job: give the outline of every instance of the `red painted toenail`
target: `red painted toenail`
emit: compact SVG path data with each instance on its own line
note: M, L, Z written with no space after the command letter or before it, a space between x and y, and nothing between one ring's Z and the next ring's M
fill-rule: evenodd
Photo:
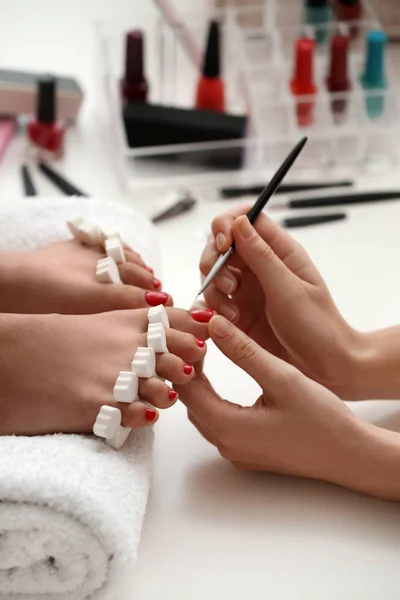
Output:
M145 268L146 270L153 274L154 272L154 271L151 267L146 265Z
M156 289L160 288L161 284L161 282L157 279L155 278L153 281L153 285L155 289Z
M153 306L157 306L161 304L164 305L167 303L169 296L167 293L163 292L147 292L145 295L146 301L148 305Z
M153 409L147 408L145 414L145 418L146 422L153 422L155 419L157 415L157 413L155 409Z
M191 375L191 374L193 370L193 366L189 364L185 364L184 367L184 373L187 375Z
M197 344L200 348L204 348L205 345L205 341L201 339L197 338L196 341Z
M208 323L211 319L213 315L213 310L211 309L204 309L202 310L195 310L191 311L191 315L194 320L200 323Z
M170 390L168 394L169 400L172 402L176 400L178 396L178 393L174 390Z

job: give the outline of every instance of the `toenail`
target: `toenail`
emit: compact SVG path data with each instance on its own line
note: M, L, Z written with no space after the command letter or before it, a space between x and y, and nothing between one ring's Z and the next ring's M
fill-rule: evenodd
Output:
M219 312L222 316L226 317L229 321L234 322L235 318L236 320L237 313L231 306L224 304L219 307Z
M153 306L157 306L161 304L164 305L167 303L169 296L167 293L163 292L147 292L145 295L146 301L148 305Z
M145 414L145 418L146 422L153 422L155 419L157 415L157 413L155 409L153 409L147 408Z
M205 341L199 338L197 338L196 341L197 345L201 348L204 348L205 344Z
M152 275L154 272L154 271L151 267L146 265L145 268L145 269L151 273Z
M199 310L194 310L190 312L191 315L194 320L200 323L208 323L211 319L214 313L215 312L211 309L205 309L201 310L197 309Z
M155 289L159 289L161 285L161 283L158 279L154 278L153 282L153 286Z
M193 370L193 366L189 364L185 364L184 367L184 373L187 375L191 375Z
M169 400L172 402L176 400L178 396L178 393L174 390L170 390L168 394Z

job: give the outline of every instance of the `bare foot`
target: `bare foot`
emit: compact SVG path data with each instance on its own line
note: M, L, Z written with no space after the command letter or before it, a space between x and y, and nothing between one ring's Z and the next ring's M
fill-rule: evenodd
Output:
M139 397L152 405L154 409L139 401L128 404L116 403L113 398L113 387L120 371L129 371L137 346L146 346L147 309L138 309L80 316L50 315L0 315L0 434L30 435L63 432L91 432L99 410L104 404L121 409L123 426L134 428L144 427L154 423L158 418L158 410L171 407L178 398L178 394L158 378L139 379ZM156 355L156 373L174 384L186 384L194 377L193 363L203 360L206 350L207 324L198 322L186 311L170 308L168 312L171 328L167 329L167 341L169 352Z
M172 298L161 290L161 284L155 277L150 267L146 266L140 256L125 245L126 262L119 265L120 276L124 284L103 284L98 282L95 276L97 260L105 257L105 252L99 247L85 247L73 239L63 242L55 243L30 252L0 252L0 313L43 314L55 313L70 314L89 314L129 308L138 308L162 304L172 306Z

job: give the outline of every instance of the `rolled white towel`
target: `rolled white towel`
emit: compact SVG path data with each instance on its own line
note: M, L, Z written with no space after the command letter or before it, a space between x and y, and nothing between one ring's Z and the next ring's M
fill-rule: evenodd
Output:
M28 437L0 436L0 600L122 600L122 590L131 577L140 537L150 483L153 434L149 428L141 431L133 431L121 450L117 452L93 436L63 435ZM81 216L104 227L116 228L125 242L133 246L156 271L160 267L156 235L150 223L127 206L95 199L71 198L43 198L37 197L0 203L0 249L29 249L70 237L65 221Z

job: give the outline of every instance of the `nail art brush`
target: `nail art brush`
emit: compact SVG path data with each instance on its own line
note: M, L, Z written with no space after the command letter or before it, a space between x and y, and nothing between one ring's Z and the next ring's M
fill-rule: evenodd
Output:
M40 171L61 191L68 196L77 196L88 197L88 194L87 194L75 186L66 179L60 174L53 170L46 162L41 161L38 166Z
M190 211L196 205L197 201L193 196L189 190L177 190L173 192L171 197L170 197L166 207L162 210L154 215L151 219L154 224L164 221Z
M291 200L281 205L276 205L276 208L287 208L294 209L317 208L340 206L346 206L392 200L400 200L400 190L382 190L378 191L366 192L358 192L351 194L340 194L328 196L321 196L306 198L295 200Z
M284 228L298 228L330 223L347 219L347 213L332 213L330 214L323 214L304 216L283 219L279 224Z
M27 165L22 165L21 168L21 174L22 180L25 196L29 197L36 196L37 192L29 171Z
M335 188L350 187L354 185L353 180L342 180L344 181L328 182L304 182L283 184L276 190L275 194L293 193L314 190L329 188ZM221 188L219 191L223 199L228 199L239 198L248 195L257 195L261 194L265 186L261 185L253 185L255 186L241 187L229 187Z
M261 194L247 215L248 220L253 224L288 172L296 160L303 149L307 141L308 137L303 137L292 150ZM195 299L203 293L223 267L236 248L233 242L231 246L224 254L220 256L205 279Z

